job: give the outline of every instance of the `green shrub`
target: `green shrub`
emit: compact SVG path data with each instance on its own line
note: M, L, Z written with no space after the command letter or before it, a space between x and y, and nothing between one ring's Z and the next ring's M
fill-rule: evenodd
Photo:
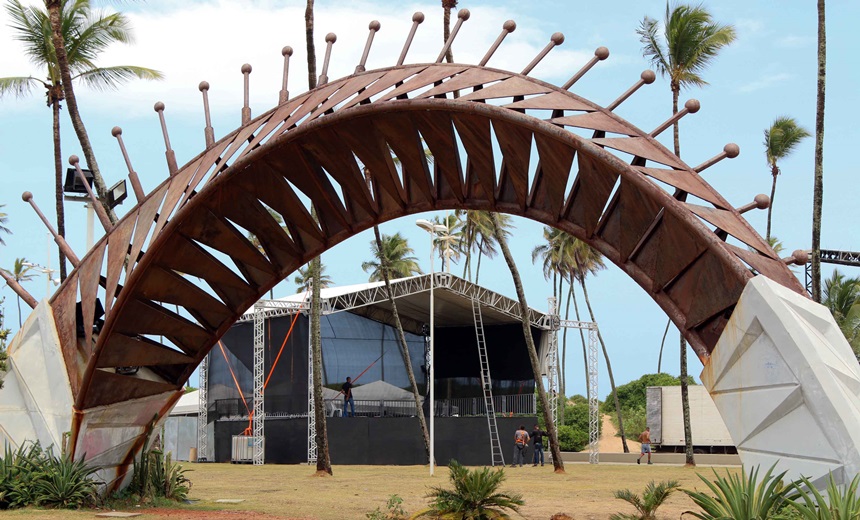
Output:
M860 475L855 476L848 486L838 486L835 482L831 472L825 497L805 477L801 480L805 487L800 489L792 498L794 499L791 505L799 515L795 518L801 518L805 520L855 520L860 518L860 495L857 491L860 483Z
M74 460L65 455L61 457L49 456L44 462L40 477L35 481L34 492L37 504L44 506L71 509L76 509L95 503L97 496L97 484L92 477L98 468L88 466L81 460Z
M712 482L700 474L697 474L714 495L682 489L702 511L700 512L688 511L684 513L703 520L721 520L725 519L744 520L759 520L772 518L789 502L787 498L789 491L797 487L795 483L786 486L781 482L786 472L773 476L774 465L767 471L759 483L758 476L759 468L755 466L748 476L744 469L740 475L727 473L725 478L720 476L714 471L716 480Z
M652 480L647 486L641 497L628 489L622 490L616 490L614 493L615 498L629 502L638 512L634 514L616 513L611 516L610 520L656 520L656 511L674 491L678 489L679 485L678 480L663 481L657 484Z
M164 498L175 500L184 500L191 488L191 482L185 474L190 470L184 468L179 464L173 461L170 453L165 454L160 449L151 449L149 445L150 439L154 425L157 421L157 415L148 426L145 440L139 456L134 462L132 481L125 491L125 495L136 495L145 499Z
M676 386L680 385L680 378L664 373L648 374L644 375L638 379L617 387L616 388L619 399L619 404L622 409L633 408L645 408L646 404L646 388L650 386ZM601 406L601 411L606 414L615 414L614 392L611 391ZM694 385L696 384L693 376L688 376L689 384Z
M407 512L402 508L403 499L396 494L392 494L387 501L385 512L378 506L375 511L366 514L366 518L369 520L405 520L407 517Z
M572 452L581 451L587 448L589 443L589 435L587 430L583 431L568 425L563 425L558 427L558 432L559 447L561 451Z
M638 408L628 408L622 409L622 416L625 428L628 438L635 438L639 433L644 431L647 426L647 417L645 407L640 407ZM618 429L617 417L614 413L609 417Z
M459 464L455 459L449 465L450 479L455 489L449 490L439 487L433 487L426 497L431 499L430 507L416 514L411 518L428 517L439 517L455 519L484 520L510 518L506 510L519 511L519 507L525 503L520 494L499 493L499 487L505 479L504 469L492 470L488 468L478 469L471 471Z

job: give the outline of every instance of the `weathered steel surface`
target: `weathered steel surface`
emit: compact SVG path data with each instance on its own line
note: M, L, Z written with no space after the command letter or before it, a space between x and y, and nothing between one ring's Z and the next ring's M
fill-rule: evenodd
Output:
M373 225L421 211L447 209L484 209L522 215L561 229L592 245L645 289L681 329L702 360L707 359L746 281L758 272L801 294L804 288L735 209L699 176L656 140L612 112L559 87L520 74L464 64L424 64L369 71L334 81L278 105L216 142L179 169L136 206L84 258L51 300L77 411L179 390L203 357L246 308L301 265L340 242ZM105 324L97 334L93 333L96 287L104 287ZM84 339L80 346L75 330L75 305L82 298ZM755 253L727 244L712 226L728 233ZM142 366L140 375L124 376L113 373L114 367ZM686 204L676 193L690 193L711 207ZM594 132L590 139L570 131L566 125ZM251 233L259 240L260 250L246 237ZM270 209L283 218L282 226L270 214ZM369 185L364 178L364 167L372 173ZM434 158L428 161L425 145Z

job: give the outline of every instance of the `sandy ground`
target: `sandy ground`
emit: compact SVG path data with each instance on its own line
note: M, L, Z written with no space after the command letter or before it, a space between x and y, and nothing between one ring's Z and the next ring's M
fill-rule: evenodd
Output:
M617 430L611 420L609 415L602 415L602 428L599 443L599 449L600 453L623 453L623 446L621 438L617 436ZM631 438L638 438L639 433L626 432L628 437L627 442L630 453L640 453L641 443L631 440Z

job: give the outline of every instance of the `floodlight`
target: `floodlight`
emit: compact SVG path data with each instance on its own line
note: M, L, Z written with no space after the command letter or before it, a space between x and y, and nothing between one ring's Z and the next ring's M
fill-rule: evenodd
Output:
M108 191L107 196L108 206L112 209L123 202L128 194L125 180L121 180L111 187Z
M63 192L71 194L82 194L87 195L88 193L85 187L76 173L76 168L67 168L65 180L63 187ZM94 177L92 170L86 169L82 169L83 174L90 186L92 186Z

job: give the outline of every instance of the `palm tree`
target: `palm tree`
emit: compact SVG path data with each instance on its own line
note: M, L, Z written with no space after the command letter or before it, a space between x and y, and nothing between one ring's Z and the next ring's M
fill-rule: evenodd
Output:
M637 514L613 514L609 520L656 520L656 511L665 501L671 494L679 488L679 484L678 480L663 481L658 484L652 480L646 487L644 492L641 497L628 489L614 491L614 497L629 503L636 509Z
M13 277L15 281L19 283L29 281L34 278L34 274L28 274L32 267L24 264L28 263L27 262L26 258L15 258L12 271L4 269L5 272ZM17 298L17 304L19 319L19 329L22 325L22 317L20 301L20 295Z
M451 10L456 8L458 4L458 0L442 0L441 3L443 10L443 44L447 41L450 35L450 20ZM453 51L451 47L449 47L446 53L445 58L447 63L453 63Z
M132 66L99 67L94 63L98 56L112 44L117 42L128 43L132 41L130 24L122 13L106 14L93 11L88 0L63 0L59 5L63 40L68 46L68 52L63 53L70 69L67 82L81 81L96 89L113 89L135 77L143 79L162 79L162 73L148 68ZM47 106L53 110L53 130L56 210L58 233L65 236L62 178L63 169L60 141L60 116L61 102L66 98L73 125L80 117L64 90L64 75L58 60L59 55L50 36L52 31L48 13L33 6L25 6L18 0L11 0L6 7L16 40L23 42L26 53L34 64L44 69L44 80L33 76L25 76L0 78L0 97L7 94L21 96L30 93L33 88L45 88ZM61 280L66 278L66 267L64 255L59 251ZM101 182L100 197L104 194L104 184L100 175L95 178L97 187ZM93 159L85 153L91 170L98 171Z
M433 216L433 224L442 226L446 228L445 232L435 233L433 239L433 248L437 250L443 266L442 272L450 272L450 263L452 259L457 263L462 253L463 243L465 238L464 229L464 224L460 219L457 213L449 213L444 218L437 216Z
M673 114L678 113L678 99L681 87L703 86L708 84L700 75L717 55L722 48L732 43L736 37L734 26L714 23L710 13L703 6L677 5L671 8L667 1L663 26L664 33L662 41L658 36L659 24L656 20L646 16L636 31L643 46L642 52L656 70L669 78L673 101ZM686 465L695 465L692 446L687 381L686 342L682 333L680 339L681 390L686 442ZM676 121L673 126L674 153L680 158L679 125ZM678 190L675 195L679 200L686 200L686 193Z
M860 277L847 278L837 270L833 270L832 278L825 280L822 303L830 310L834 318L856 355L860 358Z
M4 310L5 296L0 299L0 389L3 389L3 383L2 376L8 369L6 362L8 358L6 351L6 341L11 329L5 328L5 314Z
M504 519L511 518L505 511L509 509L519 513L519 507L525 503L521 495L514 493L503 493L498 491L505 478L504 469L492 470L488 468L470 470L459 464L456 460L452 460L449 465L451 483L455 489L450 490L434 486L426 497L432 500L429 508L416 514L413 518L424 517L462 519Z
M817 0L818 24L818 67L815 136L814 177L812 239L812 257L811 261L812 281L812 299L817 302L821 301L821 280L820 247L821 222L823 199L823 154L824 132L825 92L826 66L826 36L825 13L825 0Z
M311 290L311 286L313 278L311 271L311 265L307 264L304 268L300 267L296 272L297 273L293 280L296 285L296 292L299 293ZM326 266L321 263L320 267L319 285L321 290L332 286L333 284L332 278L329 275L325 274Z
M540 364L531 331L531 327L528 314L528 305L524 292L521 278L507 243L507 239L502 231L501 224L495 213L490 213L493 225L494 235L509 268L517 294L521 311L521 322L535 381L544 421L550 438L550 448L552 455L555 473L564 473L564 467L558 442L557 428L550 414L550 408L548 398L542 381Z
M498 253L497 245L493 232L492 222L489 212L477 210L458 210L457 215L466 217L462 228L463 238L460 244L460 250L465 257L463 277L472 280L472 271L471 256L473 252L477 252L477 259L475 272L474 283L478 284L482 257L494 258ZM510 237L513 226L510 215L505 214L496 214L497 218L502 228L501 231L506 237Z
M771 126L764 131L764 142L766 157L773 180L767 217L766 240L771 238L771 219L776 187L778 176L781 172L777 162L788 156L802 140L810 136L809 132L798 124L794 118L782 116L776 118Z
M664 76L668 76L673 98L673 114L678 113L678 99L681 88L693 86L703 86L709 84L699 75L711 62L722 48L732 43L736 36L734 27L730 25L721 25L714 22L710 13L703 6L677 5L671 8L667 1L664 24L664 41L658 37L659 24L657 20L645 16L637 32L643 45L642 54L650 60L653 67ZM674 125L674 152L680 158L679 129L677 121Z
M4 225L8 222L8 215L4 212L0 211L0 245L6 245L2 237L2 233L8 234L12 234L12 231ZM0 204L0 208L5 207L5 204Z
M407 240L399 232L392 235L382 235L380 242L371 241L371 250L374 260L363 262L362 269L366 272L370 272L369 281L374 282L383 281L386 273L392 279L404 278L422 273L416 257L410 256L414 251L408 244Z

